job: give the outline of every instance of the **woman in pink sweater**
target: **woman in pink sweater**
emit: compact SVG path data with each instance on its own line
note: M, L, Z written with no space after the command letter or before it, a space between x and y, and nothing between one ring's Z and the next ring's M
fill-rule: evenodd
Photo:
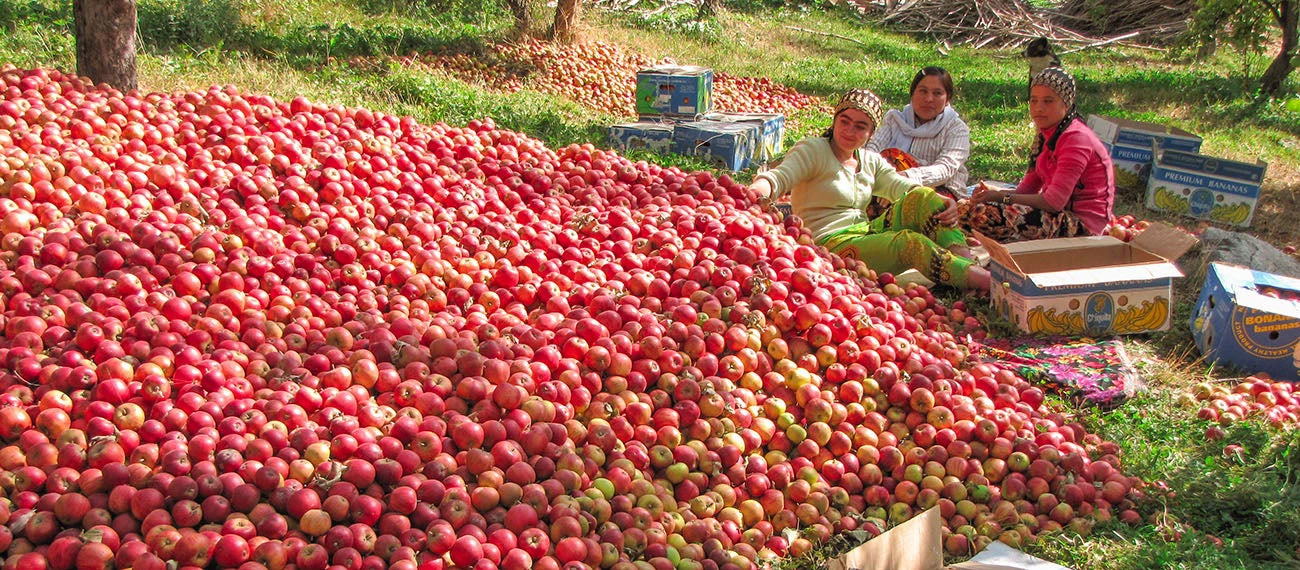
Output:
M1038 131L1031 153L1029 169L1016 189L994 189L980 185L973 193L963 217L964 225L1002 242L1102 234L1113 213L1115 186L1112 164L1109 152L1076 111L1074 103L1076 88L1074 78L1061 68L1051 67L1037 74L1031 82L1030 115Z

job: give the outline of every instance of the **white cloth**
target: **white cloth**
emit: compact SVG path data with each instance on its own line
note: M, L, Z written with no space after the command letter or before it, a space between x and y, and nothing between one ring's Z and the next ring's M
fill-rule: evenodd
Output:
M891 110L887 112L884 121L890 128L891 137L885 148L897 148L910 154L914 138L926 139L938 136L949 122L957 117L957 113L950 106L946 106L941 113L932 120L920 125L915 125L916 117L913 107L909 103L901 111Z
M919 126L915 124L915 115L910 104L899 110L890 110L866 148L877 153L888 148L897 148L909 153L919 161L921 165L899 173L919 184L932 187L965 188L968 179L966 162L970 154L970 129L951 106L946 106L942 113L934 119Z

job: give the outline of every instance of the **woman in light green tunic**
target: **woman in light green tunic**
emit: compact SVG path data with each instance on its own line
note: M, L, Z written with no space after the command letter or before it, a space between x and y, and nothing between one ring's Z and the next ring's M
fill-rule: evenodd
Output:
M961 288L988 291L989 273L967 257L966 237L956 225L960 216L953 201L900 175L879 154L863 149L883 116L883 105L878 97L865 89L854 89L845 94L835 109L832 125L824 137L808 138L796 144L777 168L760 174L750 187L762 200L771 201L789 192L793 213L802 219L818 243L843 256L860 259L875 271L896 273L915 268L931 280ZM875 195L891 200L893 207L875 219L869 219L864 211Z

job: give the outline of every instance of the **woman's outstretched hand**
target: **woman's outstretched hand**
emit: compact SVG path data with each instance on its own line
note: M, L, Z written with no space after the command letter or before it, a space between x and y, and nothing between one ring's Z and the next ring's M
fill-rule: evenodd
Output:
M998 190L989 187L988 185L981 181L975 187L969 200L973 204L977 204L990 201L997 201L999 198Z
M957 225L960 220L960 211L956 201L949 197L942 196L947 206L944 210L935 214L935 219L942 225L951 227Z
M753 192L759 205L765 210L771 210L775 203L773 196L773 190L771 184L767 179L759 178L749 185L748 189Z

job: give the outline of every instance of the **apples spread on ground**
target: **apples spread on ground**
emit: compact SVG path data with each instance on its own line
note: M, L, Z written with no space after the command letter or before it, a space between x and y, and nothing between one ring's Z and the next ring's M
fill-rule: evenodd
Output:
M795 219L779 225L733 180L625 159L585 144L554 150L484 119L459 128L297 98L285 102L227 87L169 94L124 95L54 71L0 69L0 309L0 554L15 568L221 566L324 568L750 568L760 559L802 554L842 529L877 531L929 507L941 510L949 552L962 555L998 539L1016 545L1062 527L1086 533L1097 520L1136 520L1142 482L1122 474L1118 447L1044 405L1043 392L996 363L973 363L956 333L975 322L915 285L905 287L814 246Z

